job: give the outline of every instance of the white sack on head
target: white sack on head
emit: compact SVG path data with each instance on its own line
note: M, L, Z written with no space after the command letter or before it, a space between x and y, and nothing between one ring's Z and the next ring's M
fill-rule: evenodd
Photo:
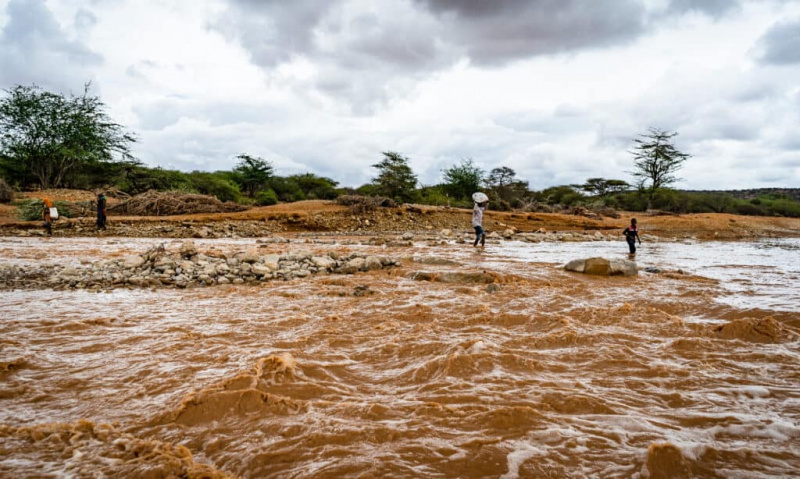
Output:
M477 192L472 195L472 199L477 203L483 203L489 201L489 199L487 195L481 192Z

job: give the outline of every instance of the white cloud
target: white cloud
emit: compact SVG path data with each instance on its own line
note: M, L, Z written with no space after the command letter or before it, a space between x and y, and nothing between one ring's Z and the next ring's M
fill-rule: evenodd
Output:
M437 183L442 168L469 156L486 170L503 165L513 168L536 189L598 176L624 178L631 164L630 140L651 125L679 131L678 145L694 155L681 175L687 180L679 186L695 189L797 185L800 180L800 143L795 139L800 123L800 63L786 61L787 43L793 41L790 18L800 18L800 5L790 2L687 2L680 0L614 1L598 12L589 7L599 2L560 1L558 21L550 21L552 1L522 2L503 0L491 11L467 8L464 2L429 1L373 2L349 0L310 2L107 0L0 1L0 79L5 85L35 82L53 89L72 90L91 79L116 120L132 128L141 138L134 150L145 163L185 169L230 169L237 154L247 152L273 160L281 173L314 172L353 186L368 181L382 151L395 150L409 157L423 184Z

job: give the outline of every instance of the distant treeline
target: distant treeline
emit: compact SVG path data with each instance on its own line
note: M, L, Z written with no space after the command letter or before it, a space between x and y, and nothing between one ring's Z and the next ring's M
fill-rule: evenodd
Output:
M640 211L655 209L676 213L723 213L800 217L800 189L772 189L725 191L682 191L669 188L679 179L674 175L691 156L676 149L672 140L678 134L653 128L633 140L633 185L619 179L589 178L582 184L553 186L540 191L532 190L528 182L517 177L513 169L503 166L485 172L469 158L442 169L440 182L432 185L421 185L407 158L398 152L385 151L375 165L376 176L368 183L356 188L343 188L334 180L309 173L284 176L276 175L272 164L264 159L246 154L237 156L238 163L232 170L209 172L200 171L186 172L147 166L132 156L131 146L137 139L109 117L105 104L91 93L88 83L81 95L65 95L44 90L36 86L15 86L0 95L0 202L12 201L15 190L59 188L117 190L133 196L150 190L190 192L216 196L219 200L262 205L313 199L333 199L343 195L381 196L399 202L471 207L471 194L481 190L490 197L491 209L554 212L580 207L603 214L613 214L614 210Z
M738 199L750 200L762 197L776 197L789 198L800 202L800 188L757 188L755 189L723 190L683 190L689 193L728 194Z
M219 200L250 204L265 205L314 199L334 199L343 194L358 194L368 196L385 196L404 202L457 207L471 207L470 193L480 189L490 196L492 210L557 212L576 207L599 211L611 209L629 211L646 211L650 199L650 208L673 213L726 213L748 215L800 217L800 189L764 189L721 191L685 191L661 187L652 197L620 180L590 179L585 184L553 186L542 190L531 190L526 181L517 179L515 171L506 167L496 168L485 176L469 159L444 170L445 181L430 186L419 185L410 169L404 174L385 166L376 180L356 188L340 187L336 181L310 173L283 176L275 175L268 161L242 154L239 165L232 170L211 172L187 172L147 166L137 161L105 162L85 165L66 174L60 187L91 190L114 189L133 195L150 190L191 192L216 196ZM16 189L30 189L38 186L35 178L9 177L8 171L0 172ZM604 189L609 183L612 187L608 192ZM399 166L407 166L406 162L400 161Z

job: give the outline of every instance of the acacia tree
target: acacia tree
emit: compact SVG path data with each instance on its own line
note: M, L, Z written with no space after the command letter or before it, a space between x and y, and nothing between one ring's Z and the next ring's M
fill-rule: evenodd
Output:
M448 194L457 199L461 199L467 197L479 189L483 180L484 171L474 163L472 159L462 159L460 164L449 167L442 170L444 182L443 188Z
M270 162L259 157L255 157L247 154L241 154L236 157L240 160L234 171L240 175L238 181L245 190L248 196L253 197L257 192L266 188L271 178L273 177L274 169Z
M511 168L503 166L491 170L485 181L487 187L495 193L497 198L508 202L512 200L512 196L514 196L515 190L523 189L527 189L527 184L522 184L525 183L516 181L516 172Z
M679 134L675 132L670 133L666 131L651 127L648 134L639 135L643 139L633 139L636 144L630 153L634 156L634 170L630 173L636 180L636 186L647 195L648 208L652 208L652 201L659 189L680 180L674 175L691 155L679 151L673 146L672 139Z
M409 164L409 159L396 152L389 151L382 153L384 157L379 163L371 166L378 169L378 176L372 181L379 193L386 196L402 202L408 202L412 200L417 183L417 177L413 172Z
M3 160L3 169L13 175L18 182L25 183L32 178L36 180L41 188L59 187L68 173L76 168L102 162L133 159L130 153L130 145L136 139L124 130L122 126L113 122L106 112L106 105L97 97L89 94L90 84L86 84L81 96L72 95L68 96L43 90L36 86L16 86L6 91L5 97L0 100L0 156Z
M573 185L574 188L584 191L594 196L604 198L613 194L625 191L630 188L630 185L626 182L622 180L598 178L591 178L581 185Z

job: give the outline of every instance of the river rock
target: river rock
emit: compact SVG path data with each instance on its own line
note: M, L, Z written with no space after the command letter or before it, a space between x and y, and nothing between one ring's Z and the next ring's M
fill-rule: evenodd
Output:
M181 244L179 251L180 255L184 258L190 258L197 254L197 249L193 241L186 241Z
M365 265L365 259L363 258L354 258L347 262L346 267L357 270L363 270Z
M268 267L265 265L256 264L252 266L252 273L258 276L265 276L271 274L272 270Z
M145 263L145 259L140 256L136 255L131 255L123 258L122 261L122 266L128 269L133 269L137 268L141 266Z
M379 258L372 256L367 256L364 261L364 269L368 271L378 270L382 269L383 266Z
M272 271L278 270L279 266L280 256L273 254L269 255L261 256L261 263Z
M259 255L257 249L253 248L250 248L241 256L240 260L244 263L249 263L251 264L257 262L259 259Z
M564 266L565 270L570 271L593 275L608 276L633 276L638 274L638 269L636 263L630 260L618 259L609 259L597 257L596 258L580 259L571 261Z
M331 269L336 266L336 262L330 257L315 256L311 258L311 263L318 268L327 269Z

